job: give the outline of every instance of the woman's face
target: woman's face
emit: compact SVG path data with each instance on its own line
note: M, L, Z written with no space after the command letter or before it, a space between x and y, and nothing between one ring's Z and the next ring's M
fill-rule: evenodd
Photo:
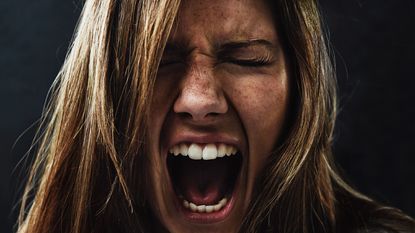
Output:
M171 232L233 232L237 230L251 200L255 181L267 158L275 147L284 126L288 106L289 86L286 61L270 8L264 1L252 0L184 0L179 11L177 24L170 36L158 72L149 124L150 173L151 185L149 193L151 207L164 226Z

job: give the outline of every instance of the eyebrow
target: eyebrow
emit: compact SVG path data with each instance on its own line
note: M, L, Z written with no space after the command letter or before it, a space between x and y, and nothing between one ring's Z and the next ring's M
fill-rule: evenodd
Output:
M276 49L276 46L271 42L267 40L263 39L250 39L246 40L230 41L227 42L214 44L213 49L214 53L218 54L222 54L234 51L236 50L253 46L262 46L266 48L268 50L272 51ZM190 53L193 49L194 48L189 48L187 44L182 42L174 43L167 42L165 49L164 48L165 53L179 53L183 55L186 55Z
M273 43L267 40L263 39L249 39L251 40L231 41L227 42L218 46L217 47L216 51L219 53L227 51L230 51L253 46L263 46L269 50L274 50L276 47Z
M173 43L167 42L167 43L164 49L164 52L183 52L187 50L186 45L182 43Z

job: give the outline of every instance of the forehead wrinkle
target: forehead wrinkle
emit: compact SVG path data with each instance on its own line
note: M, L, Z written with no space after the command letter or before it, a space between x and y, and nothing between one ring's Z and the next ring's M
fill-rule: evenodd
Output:
M257 8L263 4L255 1L237 0L229 0L222 2L222 0L220 5L211 3L218 0L200 1L185 0L182 5L173 31L169 40L169 44L175 44L181 51L186 53L187 55L194 51L197 51L206 55L212 55L218 51L223 45L231 42L235 42L262 39L270 41L275 44L275 39L271 32L265 30L264 25L259 25L252 18L249 10L239 10L238 5L250 5L250 9ZM212 18L220 19L221 23L214 25L207 19ZM271 12L263 12L265 18ZM188 26L191 21L191 27Z
M246 20L242 22L238 20L231 20L226 23L230 26L225 25L214 31L207 38L215 50L217 50L226 45L240 45L240 47L255 45L261 45L265 46L270 49L275 47L278 39L270 32L266 31L262 28L254 23Z

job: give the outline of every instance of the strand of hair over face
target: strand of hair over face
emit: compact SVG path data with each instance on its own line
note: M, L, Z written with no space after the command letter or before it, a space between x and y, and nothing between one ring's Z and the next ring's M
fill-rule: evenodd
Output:
M37 155L32 167L22 200L18 232L84 232L92 230L91 221L98 216L112 215L106 206L117 206L121 209L128 209L131 216L136 214L134 204L137 192L133 190L135 179L145 179L144 174L140 178L130 177L136 172L129 161L139 158L145 138L145 124L158 64L180 3L180 1L86 0L73 41L64 64L53 85L49 103L44 113L38 134L39 142ZM111 201L119 189L125 201ZM133 223L132 217L126 220L125 225L140 228L140 223ZM103 199L99 207L95 208L93 202Z
M319 229L329 232L335 223L334 193L332 187L332 174L336 174L331 167L331 141L336 113L336 98L334 73L326 48L317 6L315 1L303 0L297 1L281 0L273 4L277 15L277 23L286 46L286 52L290 62L291 70L291 78L296 89L293 103L295 110L289 132L283 144L270 158L269 164L258 183L266 192L259 192L248 213L241 228L250 232L255 232L259 229L275 232L319 232Z

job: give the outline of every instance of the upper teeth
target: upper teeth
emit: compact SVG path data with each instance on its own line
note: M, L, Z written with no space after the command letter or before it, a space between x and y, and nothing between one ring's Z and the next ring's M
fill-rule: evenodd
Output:
M233 155L237 153L237 149L234 146L221 143L217 145L215 144L207 144L203 146L193 143L189 145L185 144L186 143L182 143L172 147L169 151L172 154L176 156L178 155L187 156L191 159L196 160L212 160L218 158L216 157L221 157Z

